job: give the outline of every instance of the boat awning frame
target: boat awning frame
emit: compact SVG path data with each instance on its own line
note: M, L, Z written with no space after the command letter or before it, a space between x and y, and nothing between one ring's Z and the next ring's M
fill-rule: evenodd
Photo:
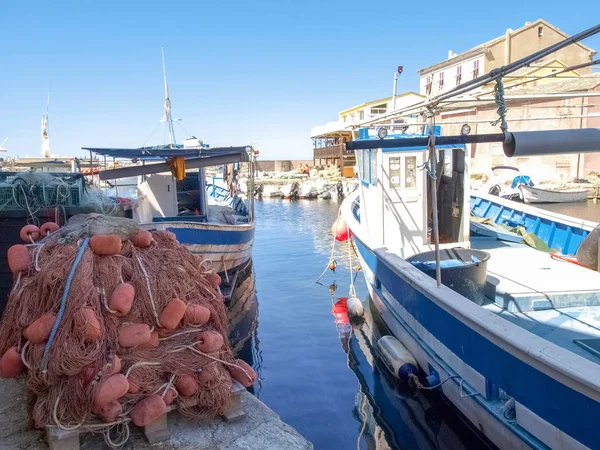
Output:
M172 157L187 157L191 158L208 157L240 154L240 162L248 161L247 154L251 147L247 146L237 146L235 147L224 147L206 148L202 147L188 148L167 148L144 147L131 149L129 148L98 148L82 147L82 149L99 155L117 158L147 160L155 160L166 159Z

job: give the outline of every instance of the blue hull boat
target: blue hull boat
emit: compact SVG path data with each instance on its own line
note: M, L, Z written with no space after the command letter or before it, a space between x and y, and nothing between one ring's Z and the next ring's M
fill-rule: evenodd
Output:
M463 144L439 148L437 204L433 206L431 188L425 172L418 169L427 160L425 147L389 148L356 151L361 187L357 194L346 199L342 207L342 215L350 230L373 303L393 335L405 346L418 364L423 385L439 388L451 403L499 448L598 448L599 443L596 425L600 412L600 273L577 264L572 256L597 224L552 213L485 194L471 193L468 180L470 149ZM438 211L441 283L436 282L435 273L425 269L434 252L430 228L433 208ZM373 139L366 130L361 130L361 139ZM396 135L387 137L398 139L415 135Z

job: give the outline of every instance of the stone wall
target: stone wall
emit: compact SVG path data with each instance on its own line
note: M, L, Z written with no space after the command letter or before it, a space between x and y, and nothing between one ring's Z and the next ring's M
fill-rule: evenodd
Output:
M311 167L314 165L313 160L260 160L260 159L256 161L256 167L259 172L288 172L296 170L305 164L307 164ZM247 163L242 163L242 170L245 171L247 170Z

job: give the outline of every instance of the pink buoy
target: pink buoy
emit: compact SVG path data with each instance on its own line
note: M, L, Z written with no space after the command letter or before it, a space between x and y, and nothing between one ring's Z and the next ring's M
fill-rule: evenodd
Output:
M28 243L39 240L40 236L40 230L37 226L33 225L26 225L21 229L20 233L20 237L24 242Z

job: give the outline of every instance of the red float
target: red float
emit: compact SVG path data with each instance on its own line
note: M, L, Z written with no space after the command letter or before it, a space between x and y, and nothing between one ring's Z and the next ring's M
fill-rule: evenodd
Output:
M331 228L331 232L335 237L335 239L342 242L348 240L351 236L351 232L343 218L339 217L334 223Z
M335 318L335 324L346 325L349 321L347 313L348 312L347 305L347 298L339 298L337 302L332 306L332 313Z

